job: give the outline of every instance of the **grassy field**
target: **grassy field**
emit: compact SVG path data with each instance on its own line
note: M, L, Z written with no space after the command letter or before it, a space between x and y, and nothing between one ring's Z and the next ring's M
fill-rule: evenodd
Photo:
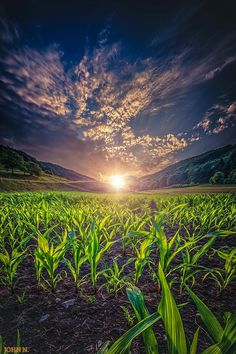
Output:
M157 191L137 194L127 193L101 194L70 192L18 193L0 193L0 335L4 345L15 346L17 333L22 345L28 347L30 353L129 353L175 353L179 354L214 353L235 354L236 338L235 290L236 286L236 258L235 235L236 195L231 193L205 194L161 195Z
M23 175L23 173L17 173L13 174L15 175L0 173L0 192L25 192L30 191L34 192L41 191L84 191L95 190L100 187L99 183L87 181L71 181L66 179L62 177L51 175L44 174L40 177Z
M146 193L153 194L157 193L162 194L171 194L169 195L177 194L188 194L186 193L194 194L201 193L199 194L206 193L236 193L236 185L231 184L227 184L217 185L205 184L207 185L201 185L185 187L179 188L181 187L172 188L174 187L163 188L154 190L146 191Z
M40 177L32 176L25 176L21 171L16 171L13 176L8 172L4 170L0 170L0 192L25 192L30 191L34 192L47 191L94 191L98 189L103 190L109 188L108 186L103 188L101 184L88 181L89 182L83 181L71 181L61 177L44 174ZM209 184L205 185L194 186L173 188L170 187L147 191L138 193L159 194L167 194L174 195L172 194L203 193L236 193L236 185L227 184L221 185L212 185Z

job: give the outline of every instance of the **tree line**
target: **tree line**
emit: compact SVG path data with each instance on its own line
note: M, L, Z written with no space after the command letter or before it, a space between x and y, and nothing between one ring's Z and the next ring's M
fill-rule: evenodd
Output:
M19 154L16 151L8 149L5 149L5 150L1 152L0 159L0 164L8 170L10 170L13 175L15 170L19 170L23 172L24 174L28 173L28 174L37 176L41 176L43 171L40 165L39 164L32 161L27 161Z
M213 176L212 175L209 181L210 184L236 184L236 169L233 169L226 178L225 174L221 171L219 171L215 172Z

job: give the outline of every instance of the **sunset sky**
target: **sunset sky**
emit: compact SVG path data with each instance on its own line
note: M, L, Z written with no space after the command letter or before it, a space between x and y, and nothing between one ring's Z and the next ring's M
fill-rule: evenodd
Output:
M235 124L236 110L236 27L234 1L111 1L40 1L32 0L14 1L0 1L0 143L23 150L41 160L53 162L94 177L119 173L142 175L156 171L176 161L228 144L236 143Z

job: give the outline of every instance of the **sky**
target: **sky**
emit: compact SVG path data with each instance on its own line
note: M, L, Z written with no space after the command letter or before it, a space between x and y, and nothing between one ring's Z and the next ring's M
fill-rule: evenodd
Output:
M1 0L0 5L0 143L25 151L40 160L53 162L87 175L97 178L115 174L144 175L157 171L175 162L226 145L236 143L236 26L234 1L158 1L128 1L78 1L24 0L20 1Z

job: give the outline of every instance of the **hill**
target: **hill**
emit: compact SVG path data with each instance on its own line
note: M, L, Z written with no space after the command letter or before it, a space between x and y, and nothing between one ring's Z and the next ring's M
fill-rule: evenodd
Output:
M160 188L178 185L205 184L209 182L210 179L215 172L220 171L224 173L225 177L228 177L232 171L236 168L236 145L230 145L204 153L200 155L192 157L174 164L156 173L140 177L140 189L143 190Z
M40 164L45 171L49 171L53 173L53 174L61 177L66 178L72 181L95 181L94 179L84 175L78 173L73 170L65 168L59 165L52 163L40 161Z
M8 153L14 152L23 158L24 162L32 162L39 166L45 174L52 175L60 177L65 178L72 181L91 181L95 182L95 179L89 177L78 173L72 170L63 167L53 163L47 162L39 161L25 152L8 147L1 145L0 146L0 165L1 163L1 158L6 154L10 154Z
M54 190L63 191L72 190L98 192L105 192L109 190L109 186L100 182L99 182L92 178L78 173L74 171L52 163L40 161L22 151L1 145L0 146L0 191L4 192L11 191L35 191Z

